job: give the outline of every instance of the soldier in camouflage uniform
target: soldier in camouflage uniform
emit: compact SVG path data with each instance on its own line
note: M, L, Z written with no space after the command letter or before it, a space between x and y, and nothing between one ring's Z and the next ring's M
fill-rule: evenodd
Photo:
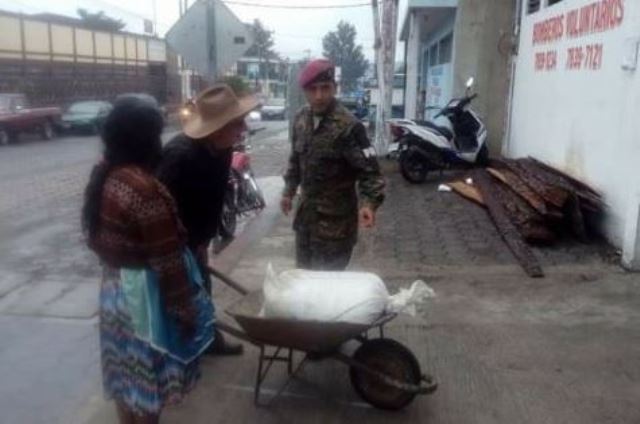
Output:
M299 268L319 270L344 270L347 266L357 239L358 223L368 229L375 225L375 215L384 198L384 183L375 154L362 123L335 99L336 87L334 79L334 66L328 60L317 60L309 63L301 73L299 80L309 104L300 110L293 121L291 139L292 144L281 205L283 211L286 215L291 211L294 198L300 188L299 202L294 222L294 229L296 233L296 261Z

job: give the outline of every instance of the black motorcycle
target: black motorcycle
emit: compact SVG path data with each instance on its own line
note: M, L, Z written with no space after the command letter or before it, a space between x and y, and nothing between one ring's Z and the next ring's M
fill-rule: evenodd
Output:
M266 205L265 199L252 171L250 158L245 143L241 143L234 147L232 162L227 189L225 195L221 216L221 220L219 228L219 234L223 241L228 241L233 239L237 226L237 217L252 211L261 211Z

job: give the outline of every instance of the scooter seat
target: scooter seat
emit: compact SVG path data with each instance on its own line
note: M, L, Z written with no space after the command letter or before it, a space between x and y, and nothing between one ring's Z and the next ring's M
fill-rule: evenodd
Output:
M429 128L438 132L443 135L446 139L450 141L453 140L454 136L453 132L448 128L446 127L437 125L429 121L416 120L415 123L420 126Z

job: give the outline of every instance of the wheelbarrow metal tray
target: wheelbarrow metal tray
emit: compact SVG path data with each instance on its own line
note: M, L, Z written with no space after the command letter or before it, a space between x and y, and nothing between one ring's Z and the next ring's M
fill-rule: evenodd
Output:
M329 322L307 321L273 318L267 318L259 316L264 300L261 290L250 293L230 306L226 311L230 315L236 320L250 339L258 344L289 348L300 351L324 353L335 351L341 344L362 334L372 327L379 325L381 319L370 325L344 322ZM394 315L386 315L381 318L391 319Z

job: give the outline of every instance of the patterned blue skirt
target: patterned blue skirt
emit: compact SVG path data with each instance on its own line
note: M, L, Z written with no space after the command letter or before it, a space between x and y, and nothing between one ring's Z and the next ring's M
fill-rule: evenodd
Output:
M103 384L106 397L122 403L137 414L157 414L166 406L179 403L194 386L200 375L198 358L213 340L214 328L214 310L209 296L202 286L202 279L191 254L186 252L185 262L190 273L190 281L196 288L195 304L198 311L198 322L194 337L186 342L180 337L179 328L164 311L160 302L157 280L150 269L139 270L121 269L103 278L100 296L100 337Z

